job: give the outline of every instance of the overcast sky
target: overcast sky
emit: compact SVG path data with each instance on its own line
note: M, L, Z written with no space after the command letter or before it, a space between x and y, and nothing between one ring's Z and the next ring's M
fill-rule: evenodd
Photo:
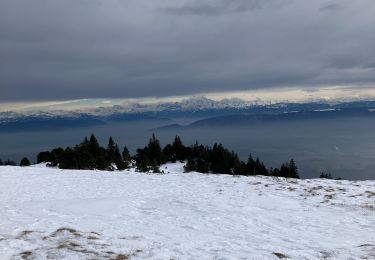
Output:
M217 92L272 89L291 87L307 90L319 87L340 86L352 88L375 88L375 0L165 0L0 0L0 102L16 102L81 99L86 98L123 98L160 97Z

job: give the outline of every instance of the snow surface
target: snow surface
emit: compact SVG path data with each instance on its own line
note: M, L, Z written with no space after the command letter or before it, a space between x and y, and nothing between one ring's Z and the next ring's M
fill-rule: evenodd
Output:
M191 173L182 173L182 163L163 165L166 174L153 174L137 173L133 170L120 172L80 171L52 169L44 166L20 167L0 166L0 259L128 259L215 259L277 259L284 256L294 259L375 259L375 181L296 180L266 177L252 177Z

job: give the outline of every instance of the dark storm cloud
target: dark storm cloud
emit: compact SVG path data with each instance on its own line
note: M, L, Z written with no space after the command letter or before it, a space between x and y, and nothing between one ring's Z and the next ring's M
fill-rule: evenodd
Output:
M0 101L127 97L164 96L210 92L298 86L304 88L326 85L373 85L375 81L375 2L371 0L348 1L304 0L203 0L199 1L183 0L123 0L0 0Z

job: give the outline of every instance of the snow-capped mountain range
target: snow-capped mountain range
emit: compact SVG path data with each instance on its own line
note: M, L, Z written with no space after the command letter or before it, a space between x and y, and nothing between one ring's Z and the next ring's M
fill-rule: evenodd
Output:
M178 102L147 103L128 102L122 105L116 105L108 107L89 108L72 111L61 110L41 111L24 111L16 112L14 111L0 112L0 120L25 117L67 117L65 116L74 117L78 117L82 115L103 116L108 116L114 114L126 113L130 114L135 113L168 111L193 111L209 109L223 109L230 108L241 109L250 107L256 105L265 105L265 103L259 102L248 102L237 98L225 99L217 101L203 97L192 97L194 98L185 99Z
M248 113L288 113L302 111L326 111L344 108L362 108L371 112L375 110L375 101L359 101L330 103L326 101L320 100L312 102L300 103L267 103L260 100L250 101L246 101L236 98L218 100L214 100L203 97L194 97L176 102L143 103L129 102L122 105L118 105L103 107L79 109L73 111L65 110L35 111L17 111L0 112L0 125L12 122L39 119L37 120L64 119L72 120L79 119L99 119L122 116L146 115L172 116L179 115L196 115L205 113L204 116L208 116L224 112L225 114Z

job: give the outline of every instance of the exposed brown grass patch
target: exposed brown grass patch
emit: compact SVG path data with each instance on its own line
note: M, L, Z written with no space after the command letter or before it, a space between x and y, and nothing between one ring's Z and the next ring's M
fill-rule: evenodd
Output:
M70 249L78 247L80 247L80 245L76 243L72 242L68 241L70 242L65 242L60 244L60 245L57 246L58 249Z
M317 196L321 194L315 191L318 189L314 189L315 187L314 188L306 189L304 190L312 196Z
M66 232L70 233L75 236L77 237L81 237L82 235L76 230L72 228L62 227L64 228L60 228L53 232L50 236L51 237L55 237L60 234L64 232Z
M23 251L25 252L21 252L20 255L22 259L31 259L31 258L33 255L34 254L30 251Z
M276 252L272 253L280 259L289 258L288 256L282 253Z
M119 254L115 256L116 257L112 259L114 260L128 260L129 258L129 256L127 255L121 254Z

